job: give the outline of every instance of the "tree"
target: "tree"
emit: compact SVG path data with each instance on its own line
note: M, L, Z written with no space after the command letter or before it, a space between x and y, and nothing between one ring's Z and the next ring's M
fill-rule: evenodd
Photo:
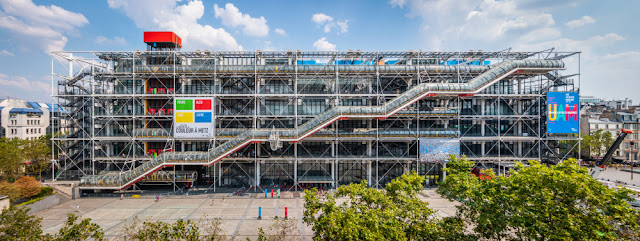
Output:
M581 143L582 147L588 150L591 155L600 156L604 155L607 150L608 150L615 140L610 132L599 129L593 132L588 135L582 135L582 139Z
M0 155L0 172L3 175L0 175L0 179L3 180L14 181L17 177L21 176L24 170L23 165L24 161L23 150L23 145L25 141L17 138L8 139L6 138L0 138L0 152L3 155Z
M5 195L9 197L11 202L13 202L19 199L20 199L21 193L20 188L13 184L5 181L0 181L0 195Z
M28 162L27 169L26 171L30 173L36 173L39 178L42 174L42 172L48 170L49 166L49 161L51 158L51 134L47 134L36 139L30 140L25 140L24 154L25 158Z
M29 210L28 208L10 207L2 210L0 217L0 240L39 240L42 234L41 225L41 219L27 214Z
M547 166L531 160L528 167L519 162L509 177L494 175L491 170L486 173L490 178L480 179L470 173L474 163L463 159L452 158L445 170L448 174L446 180L441 183L437 191L450 200L460 200L463 204L458 207L458 217L465 220L480 238L491 239L548 240L635 240L640 239L639 212L631 208L627 202L631 200L629 189L609 189L590 176L586 168L579 167L576 160L571 159L552 166Z
M13 184L16 186L20 189L20 198L28 198L36 195L40 193L41 190L41 186L39 182L35 180L35 178L27 176L22 176Z
M210 220L205 217L203 220L184 220L180 219L173 223L168 223L160 221L153 222L149 221L142 222L138 217L134 217L131 221L131 223L125 222L120 232L120 236L125 240L225 240L225 235L221 227L221 222L219 218ZM201 231L200 227L204 228Z
M259 234L258 241L287 241L302 240L298 229L296 223L296 219L279 219L274 222L268 230L268 233L265 233L263 229L259 227Z
M403 240L446 239L459 240L464 238L462 223L458 218L438 218L433 210L427 207L428 203L424 202L417 198L417 194L423 189L422 184L425 180L414 172L403 175L387 184L384 190L379 190L367 187L367 181L339 187L335 194L327 196L326 202L316 195L317 189L305 190L305 201L304 222L313 226L314 239L319 240ZM336 203L336 199L345 199L341 204Z
M54 235L45 235L44 238L45 240L58 241L65 241L70 240L79 241L86 240L90 238L94 240L104 240L104 233L102 229L99 225L92 223L90 218L86 218L78 223L76 223L79 217L73 214L68 214L68 219L64 226L60 229L58 233Z

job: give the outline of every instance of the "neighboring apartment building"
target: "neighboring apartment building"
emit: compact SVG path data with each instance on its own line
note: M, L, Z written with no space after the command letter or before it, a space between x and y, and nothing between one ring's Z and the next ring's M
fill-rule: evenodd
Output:
M638 134L640 121L639 114L633 113L621 112L617 112L616 115L618 121L622 123L622 128L627 129L633 131L633 134L628 135L620 146L622 153L622 159L627 160L633 161L638 160L638 152L639 132Z
M0 136L7 138L36 139L51 132L50 126L52 125L50 115L51 112L59 112L63 109L57 105L53 105L53 111L51 104L23 101L25 100L11 99L2 99L0 102Z
M607 108L622 110L629 110L632 106L632 100L626 98L623 100L617 100L603 101L598 104L600 104L609 107Z

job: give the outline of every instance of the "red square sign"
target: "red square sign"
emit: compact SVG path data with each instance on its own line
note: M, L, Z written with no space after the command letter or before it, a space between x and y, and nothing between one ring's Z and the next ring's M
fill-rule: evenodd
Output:
M211 99L195 99L195 110L210 110L212 109L211 104Z

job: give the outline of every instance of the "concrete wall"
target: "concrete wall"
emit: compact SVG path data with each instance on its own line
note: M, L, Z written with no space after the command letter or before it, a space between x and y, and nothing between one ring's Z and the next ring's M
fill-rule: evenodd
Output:
M10 205L10 199L8 197L4 196L1 200L0 198L0 211L5 208L8 208Z
M31 209L28 213L29 214L33 214L40 211L59 205L62 202L69 200L69 198L57 193L52 195L48 196L41 200L32 204L26 205L24 206Z

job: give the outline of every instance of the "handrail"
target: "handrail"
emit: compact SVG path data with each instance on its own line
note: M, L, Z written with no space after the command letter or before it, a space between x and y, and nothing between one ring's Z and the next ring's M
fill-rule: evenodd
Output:
M559 60L515 60L499 63L466 83L423 83L415 86L381 106L340 106L334 107L320 114L315 118L304 123L296 128L288 129L275 129L280 137L280 141L296 142L301 140L339 119L354 118L386 118L394 114L428 95L438 94L443 95L457 95L478 93L492 84L520 70L535 70L547 72L553 70L564 68L564 63ZM155 158L120 176L86 176L81 178L81 188L102 189L122 189L127 188L148 175L166 166L177 165L211 165L243 147L253 143L268 141L270 136L275 131L272 129L249 129L226 142L206 152L166 152L159 155Z

